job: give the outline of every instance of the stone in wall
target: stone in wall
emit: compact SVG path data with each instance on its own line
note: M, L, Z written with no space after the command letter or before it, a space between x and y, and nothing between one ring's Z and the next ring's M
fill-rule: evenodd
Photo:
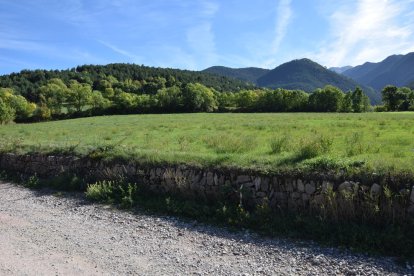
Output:
M251 182L251 180L250 176L246 175L240 175L238 176L237 177L237 181L236 179L237 184L242 184L246 183Z
M381 193L382 189L381 186L375 183L371 186L370 190L370 194L372 198L378 197Z
M270 179L267 177L262 177L261 180L260 187L260 191L262 191L266 193L270 192L269 191L269 183Z
M310 183L306 183L305 186L305 191L308 195L312 195L314 192L315 194L316 188L315 184L312 180Z
M297 182L297 190L301 193L305 192L305 185L301 179L298 179Z

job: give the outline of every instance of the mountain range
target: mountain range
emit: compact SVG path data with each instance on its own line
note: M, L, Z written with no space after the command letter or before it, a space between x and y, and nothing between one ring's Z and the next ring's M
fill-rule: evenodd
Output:
M354 90L356 86L360 86L370 98L372 104L379 104L381 101L381 91L386 85L407 86L414 88L414 52L403 55L393 55L388 57L382 61L377 63L367 62L361 65L356 66L332 67L328 69L308 59L303 59L293 60L283 64L271 70L253 67L236 69L222 66L215 66L206 69L202 71L250 82L261 87L295 89L299 89L309 92L322 87L328 84L336 86L342 89L343 91Z
M330 67L329 70L333 71L339 74L343 73L343 72L352 68L354 67L351 66L345 66L341 67Z
M271 70L267 69L264 69L255 67L239 68L231 68L223 66L213 66L203 70L203 72L210 73L227 77L231 78L235 78L241 80L247 81L256 84L257 80L258 79L269 72Z
M414 89L414 52L404 55L393 55L377 63L367 62L361 65L353 67L350 66L327 68L307 58L293 60L280 65L273 69L266 69L254 67L242 68L232 68L221 66L214 66L201 71L194 71L165 68L158 68L128 64L85 65L66 70L23 70L19 73L0 76L0 87L8 87L13 88L15 92L26 97L32 101L37 101L39 87L46 84L51 78L60 78L67 84L72 78L95 85L105 76L113 76L119 81L133 80L146 81L147 86L162 80L184 84L197 82L220 91L228 91L235 92L246 89L254 89L258 87L297 89L303 90L309 93L326 85L333 85L347 92L360 86L370 99L372 104L381 104L381 90L387 85L408 86Z
M307 92L311 92L318 88L321 88L328 84L333 85L345 91L353 90L359 85L369 97L372 103L376 104L380 102L380 94L375 92L372 88L360 84L350 78L332 71L309 59L304 58L290 61L279 66L271 70L253 67L236 69L220 66L211 67L202 71L205 72L252 82L254 84L260 87L294 89L299 89Z
M345 76L349 77L362 84L374 88L377 92L387 85L404 86L410 85L414 80L414 53L409 53L405 55L392 55L380 62L376 63L367 62L361 65L349 69L341 73Z

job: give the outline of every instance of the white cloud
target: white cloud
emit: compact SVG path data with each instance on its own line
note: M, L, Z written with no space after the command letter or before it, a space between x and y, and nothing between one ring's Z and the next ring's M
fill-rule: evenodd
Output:
M218 61L218 56L216 52L215 40L214 33L212 29L211 23L207 22L204 22L187 30L187 42L190 48L192 53L199 59L199 63L203 66L213 64ZM198 69L196 68L190 68L193 69Z
M406 18L409 12L409 6L412 1L382 0L358 0L355 7L349 7L349 3L339 7L335 7L336 10L329 18L331 26L331 34L319 51L313 54L312 57L324 65L329 66L356 65L369 61L379 61L390 55L409 52L414 50L414 22Z
M271 44L271 48L268 55L269 55L263 65L265 67L274 67L277 59L276 55L277 55L280 45L285 37L293 14L291 6L291 0L279 0L278 3L276 13L276 19L274 31L274 38Z
M206 2L202 2L202 12L201 10L202 15L207 17L209 18L214 16L219 9L219 5L217 3L213 2L205 1Z
M134 54L126 50L120 48L110 43L100 40L98 40L99 43L105 46L110 49L116 53L124 56L128 58L134 63L141 63L139 62L143 59L141 57Z
M291 0L281 0L278 6L277 13L277 20L275 28L275 37L272 44L273 46L273 51L276 53L280 45L286 34L287 28L289 24L292 14L292 10L290 6Z
M190 60L187 64L191 66L189 69L203 69L205 67L213 65L219 61L219 56L216 51L215 35L212 24L212 20L219 9L219 5L215 2L205 1L201 3L196 24L195 24L186 30L186 39L189 50L184 56L188 59L190 56ZM197 68L193 60L197 60Z

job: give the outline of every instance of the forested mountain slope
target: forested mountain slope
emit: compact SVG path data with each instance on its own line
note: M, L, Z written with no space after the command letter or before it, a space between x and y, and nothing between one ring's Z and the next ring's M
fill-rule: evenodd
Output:
M362 65L357 66L343 72L343 75L351 78L360 83L371 87L378 91L382 90L387 85L404 86L408 85L414 81L414 53L410 53L405 55L392 55L380 62L376 63L367 62Z
M353 80L331 71L311 60L307 59L300 59L288 62L281 65L272 70L268 73L257 80L258 86L274 88L279 87L289 89L300 89L307 92L311 92L318 88L323 87L326 85L332 85L337 87L344 91L354 90L358 86L360 86L368 96L373 104L380 102L380 95L368 87L362 86Z
M270 71L269 69L264 69L255 67L239 68L232 68L221 66L214 66L206 69L201 72L204 72L211 73L224 76L238 79L248 81L252 83L256 83L257 79L264 75Z

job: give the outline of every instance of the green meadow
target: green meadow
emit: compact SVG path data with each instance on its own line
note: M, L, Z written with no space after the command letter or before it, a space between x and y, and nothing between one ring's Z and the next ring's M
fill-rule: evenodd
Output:
M260 113L208 114L203 113L185 114L129 115L107 116L28 124L14 124L0 126L0 151L5 152L25 152L72 153L100 158L123 158L145 162L181 163L204 166L208 165L249 168L264 170L275 170L283 168L334 169L348 169L356 167L372 171L414 172L414 113L372 113L354 114L332 113Z

